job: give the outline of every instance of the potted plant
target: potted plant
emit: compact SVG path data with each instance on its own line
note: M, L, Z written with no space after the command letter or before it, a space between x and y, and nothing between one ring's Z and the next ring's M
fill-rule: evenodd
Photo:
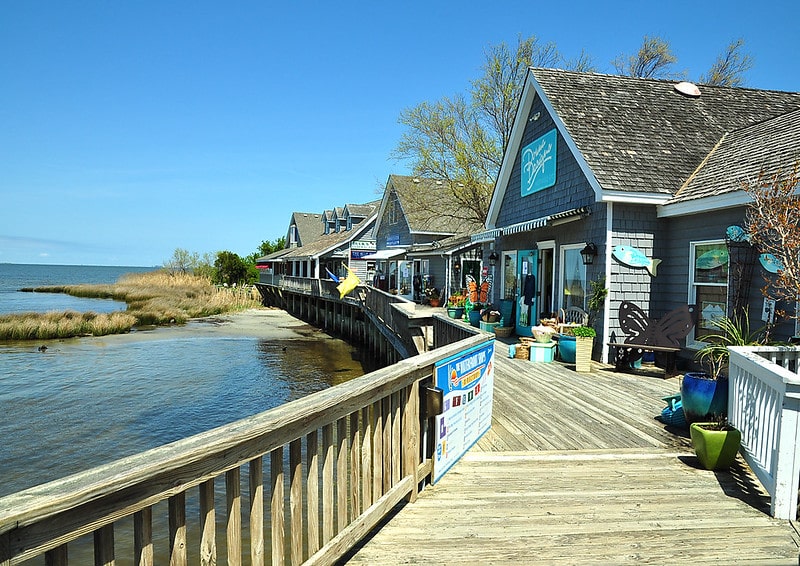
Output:
M578 326L573 329L573 333L575 338L575 357L576 371L586 373L591 372L591 363L594 339L596 336L596 332L594 328L589 326Z
M693 447L700 463L706 470L720 470L729 468L733 463L739 451L741 440L741 434L739 430L729 424L724 417L720 417L715 420L707 422L693 422L690 427L690 434Z
M449 317L455 319L460 319L463 317L465 308L464 307L466 299L465 295L453 295L449 297L447 304L447 312Z
M431 307L439 307L440 303L440 293L435 287L431 287L426 289L424 293Z
M687 372L681 381L681 399L685 417L688 424L706 420L713 415L727 416L728 390L727 372L729 356L728 346L763 345L763 328L750 332L749 314L746 310L740 317L733 318L723 317L713 322L714 326L719 329L718 333L704 335L700 338L707 343L696 352L695 358L707 370L700 372Z
M472 304L472 309L467 313L469 321L471 326L475 327L479 327L481 319L481 312L484 307L481 303L477 302Z

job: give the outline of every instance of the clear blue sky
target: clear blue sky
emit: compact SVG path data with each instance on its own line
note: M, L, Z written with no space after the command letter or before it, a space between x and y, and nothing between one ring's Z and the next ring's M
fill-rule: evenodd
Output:
M646 33L670 40L680 69L696 80L731 40L742 36L756 66L746 75L749 87L800 92L800 49L797 43L799 0L628 2L545 2L517 1L367 2L47 1L0 2L0 262L159 266L179 247L200 253L229 250L246 256L262 242L285 235L291 211L318 212L337 206L374 200L391 173L408 174L408 167L389 158L403 131L396 121L402 109L465 91L479 74L485 47L533 34L556 45L569 58L586 49L601 71L612 72L611 59L637 49Z

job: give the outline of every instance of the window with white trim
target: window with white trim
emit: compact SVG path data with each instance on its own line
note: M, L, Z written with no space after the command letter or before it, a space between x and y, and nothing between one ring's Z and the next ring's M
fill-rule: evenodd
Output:
M704 334L719 331L713 322L727 315L729 256L725 240L708 241L690 242L689 295L689 304L696 304L697 314L697 323L693 330L687 338L687 344L703 345L702 338Z

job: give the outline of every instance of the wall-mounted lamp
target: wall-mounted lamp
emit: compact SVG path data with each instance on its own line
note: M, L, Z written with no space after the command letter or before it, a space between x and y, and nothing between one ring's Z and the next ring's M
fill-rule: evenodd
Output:
M493 251L489 256L489 261L491 266L495 266L497 261L499 257L497 253Z
M458 275L459 274L461 269L461 265L459 261L456 261L453 266L453 269L456 275Z
M597 246L592 242L586 244L586 245L580 252L582 259L584 265L592 265L594 258L598 253Z

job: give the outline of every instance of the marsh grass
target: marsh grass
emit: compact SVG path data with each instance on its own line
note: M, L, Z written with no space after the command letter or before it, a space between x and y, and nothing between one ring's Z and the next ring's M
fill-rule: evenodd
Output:
M217 287L207 278L188 274L171 274L165 271L123 275L114 285L93 285L51 286L25 290L40 292L65 293L76 297L110 299L126 302L128 311L96 314L92 312L80 313L73 311L0 315L0 340L37 340L92 335L96 336L129 332L134 326L153 325L182 324L191 319L239 311L261 306L260 297L257 291L251 288L239 288Z

